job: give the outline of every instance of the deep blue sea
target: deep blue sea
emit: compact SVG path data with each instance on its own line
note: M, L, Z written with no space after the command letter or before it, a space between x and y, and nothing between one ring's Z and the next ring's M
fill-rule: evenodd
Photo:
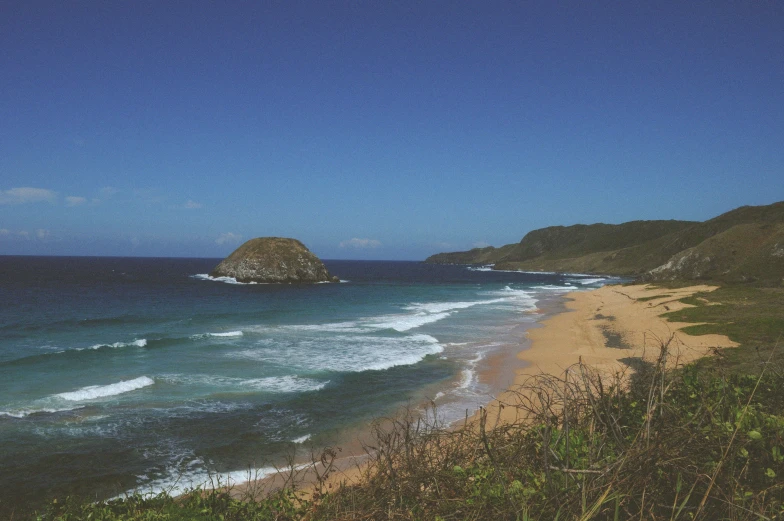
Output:
M102 498L134 490L181 489L205 482L209 475L240 476L251 466L262 471L299 447L317 447L340 440L340 433L427 397L435 399L447 421L456 420L491 398L492 389L477 376L481 362L501 349L519 348L520 328L535 324L537 304L570 290L599 286L604 280L583 275L535 274L407 262L325 261L328 269L342 279L341 284L293 285L239 284L229 279L215 280L205 276L221 259L6 257L0 260L0 513L10 506L35 504L54 495L78 494Z

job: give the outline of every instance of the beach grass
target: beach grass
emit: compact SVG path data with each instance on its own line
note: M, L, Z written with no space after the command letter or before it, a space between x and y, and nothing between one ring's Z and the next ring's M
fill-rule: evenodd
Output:
M742 373L754 372L772 352L774 360L784 362L784 349L773 349L777 344L784 342L784 288L776 287L758 287L741 284L720 286L716 291L699 293L680 300L682 302L694 306L661 315L666 319L677 322L690 322L696 324L682 329L685 333L692 335L717 334L726 335L741 346L734 348L727 348L716 352L717 356L704 358L697 363L701 366L721 366L724 370Z

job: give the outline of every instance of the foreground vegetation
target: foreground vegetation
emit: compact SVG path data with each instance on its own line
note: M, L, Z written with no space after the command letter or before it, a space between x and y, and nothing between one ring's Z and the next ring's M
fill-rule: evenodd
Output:
M452 431L407 415L377 425L372 462L362 483L323 492L307 502L291 488L258 501L235 499L225 492L195 492L182 498L138 496L96 504L70 499L54 503L35 520L127 520L406 519L448 520L453 519L705 519L775 519L784 517L784 366L766 361L755 376L702 370L694 366L672 372L665 368L673 354L665 341L657 362L645 365L624 384L624 375L604 379L584 366L573 366L564 378L537 376L522 387L514 404L526 419L498 426L484 414L479 424Z
M669 313L671 321L699 323L686 329L693 334L726 333L743 347L724 350L687 367L671 370L678 351L671 339L662 339L658 359L635 364L636 374L600 375L580 364L558 377L544 375L531 378L505 407L518 411L520 420L499 425L483 411L479 422L453 430L410 413L376 424L374 441L367 449L372 458L359 484L328 489L324 464L315 495L303 496L294 480L289 487L257 501L234 491L195 491L180 498L139 496L98 503L69 498L52 503L45 511L30 518L42 521L99 520L155 521L160 520L367 520L371 519L432 520L495 519L524 520L737 520L784 519L784 346L778 346L784 326L784 289L728 286L711 293L699 294L684 300L695 307ZM336 452L327 450L321 459L329 469Z

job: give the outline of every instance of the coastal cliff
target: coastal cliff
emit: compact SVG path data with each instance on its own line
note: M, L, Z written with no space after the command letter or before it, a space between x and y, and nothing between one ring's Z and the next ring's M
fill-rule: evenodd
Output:
M493 264L495 269L596 273L634 277L647 281L700 280L722 282L746 282L769 286L784 285L784 201L769 205L741 207L704 222L680 221L633 221L617 225L601 224L547 227L529 232L520 242L498 248L490 247L461 252L443 253L429 257L425 262L443 264Z
M275 237L263 237L249 240L243 244L213 269L209 276L216 277L233 277L239 282L276 283L302 283L339 282L338 278L331 275L321 260L296 239Z

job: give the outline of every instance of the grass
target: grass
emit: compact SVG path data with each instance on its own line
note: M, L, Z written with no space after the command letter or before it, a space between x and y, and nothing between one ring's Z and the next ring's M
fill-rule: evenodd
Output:
M673 296L669 294L661 294L663 295L658 295L646 297L642 297L635 299L641 302L643 302L664 298Z
M712 292L698 293L680 301L695 306L668 313L663 317L676 322L693 322L699 324L685 327L682 331L692 335L715 334L725 335L742 346L718 351L716 357L704 359L698 363L702 367L719 366L726 370L742 373L753 373L770 354L777 343L784 340L784 288L767 288L739 284L723 286ZM773 355L775 361L784 363L784 350L779 349Z

